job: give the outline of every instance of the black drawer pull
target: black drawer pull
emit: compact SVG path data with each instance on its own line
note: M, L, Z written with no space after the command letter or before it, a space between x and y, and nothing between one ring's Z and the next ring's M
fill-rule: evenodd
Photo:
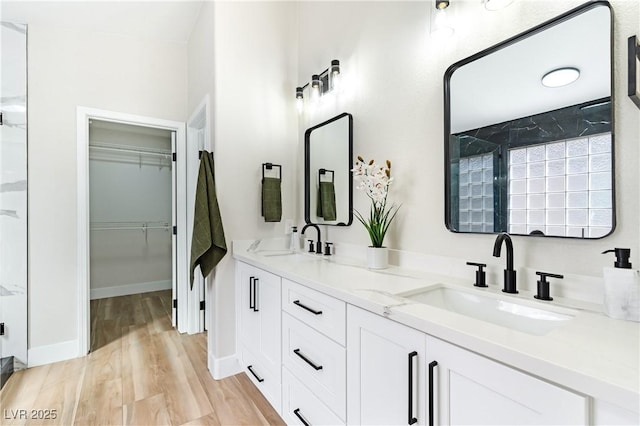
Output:
M313 309L308 307L301 303L300 302L299 300L297 300L293 301L294 304L312 313L315 315L320 315L324 312L320 311L317 311Z
M300 409L298 408L293 411L293 412L303 424L305 426L311 426L311 425L300 413Z
M413 414L413 402L414 392L413 394L414 379L413 358L418 356L418 352L414 351L408 354L408 425L412 425L418 422L417 418Z
M255 277L251 276L249 279L249 309L253 309L255 308L254 295L254 281Z
M258 287L259 282L259 278L255 277L253 281L254 285L253 296L253 311L255 312L259 312L258 306L259 298L258 292L259 286Z
M292 351L294 352L294 353L312 367L313 367L316 371L324 369L322 365L319 366L314 363L301 353L299 348Z
M249 365L247 368L258 381L259 382L263 382L264 380L265 379L261 378L253 371L252 366L253 365Z
M428 383L429 385L429 399L428 403L429 407L428 406L429 412L429 426L433 426L434 422L434 397L433 374L434 368L438 365L437 361L432 361L429 365Z

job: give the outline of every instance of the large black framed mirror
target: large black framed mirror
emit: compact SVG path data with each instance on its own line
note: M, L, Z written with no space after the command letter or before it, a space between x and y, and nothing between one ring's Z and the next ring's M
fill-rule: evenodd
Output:
M353 220L353 179L351 171L353 160L353 119L351 114L343 113L306 130L305 139L305 222L325 225L350 226Z
M490 233L507 232L511 234L579 238L601 238L611 233L615 227L612 42L613 24L611 8L607 1L595 1L583 5L450 66L444 75L445 127L445 220L447 228L453 232Z

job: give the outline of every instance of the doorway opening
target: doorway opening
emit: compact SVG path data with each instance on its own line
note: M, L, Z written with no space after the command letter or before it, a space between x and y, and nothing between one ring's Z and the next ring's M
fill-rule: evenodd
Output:
M184 123L79 107L78 112L78 233L79 355L84 355L92 349L108 343L109 334L121 332L143 320L167 322L181 332L186 331L188 284L186 237L186 194L184 152L186 143ZM113 329L101 336L91 332L99 318L91 314L92 308L103 313L100 320ZM121 317L114 314L132 309Z
M175 324L172 317L172 300L177 299L174 283L177 259L173 231L176 202L172 154L175 143L175 132L170 130L94 119L89 119L89 178L90 256L91 343L90 350L94 351L131 332L137 332L140 327L164 329Z

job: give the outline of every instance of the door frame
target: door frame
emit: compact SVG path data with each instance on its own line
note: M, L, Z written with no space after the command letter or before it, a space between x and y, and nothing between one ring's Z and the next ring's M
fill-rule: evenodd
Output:
M89 120L91 119L165 129L176 133L176 192L177 198L176 224L178 231L176 236L177 262L176 268L177 284L177 327L179 332L185 332L188 315L188 255L186 241L187 230L186 223L186 155L186 127L184 122L174 121L125 113L78 106L77 111L77 226L76 244L77 256L78 321L78 356L85 356L90 351L90 264L89 201Z
M187 205L195 205L195 193L200 161L198 151L203 149L213 153L213 145L211 141L209 121L210 121L210 98L207 93L194 110L187 121L187 146L186 150L187 160ZM195 268L193 288L189 296L189 314L187 329L188 334L199 333L210 329L208 319L212 316L207 314L213 306L208 299L209 292L207 290L212 283L215 270L208 278L202 278L199 267ZM190 230L193 226L194 210L187 210L187 225ZM187 245L190 246L192 235L187 234ZM202 143L197 137L202 132ZM203 301L205 309L201 310L200 306Z

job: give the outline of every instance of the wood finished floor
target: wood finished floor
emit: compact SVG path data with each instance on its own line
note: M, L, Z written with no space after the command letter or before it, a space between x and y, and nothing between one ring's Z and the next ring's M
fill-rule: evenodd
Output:
M92 352L85 357L28 369L14 373L0 393L0 425L13 425L232 425L285 424L279 416L245 375L241 374L219 381L213 380L207 368L207 334L181 335L171 328L170 290L91 301L91 321ZM56 419L33 419L31 410L56 410ZM27 410L27 419L20 417L18 410Z

